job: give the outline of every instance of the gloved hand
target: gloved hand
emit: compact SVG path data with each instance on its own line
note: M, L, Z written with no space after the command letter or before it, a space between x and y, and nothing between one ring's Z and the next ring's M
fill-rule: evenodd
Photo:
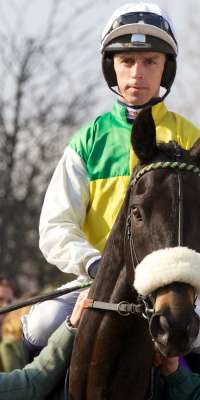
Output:
M93 261L89 264L87 268L88 274L90 277L90 278L94 279L96 275L100 262L101 259L99 259L101 258L97 259L94 261Z

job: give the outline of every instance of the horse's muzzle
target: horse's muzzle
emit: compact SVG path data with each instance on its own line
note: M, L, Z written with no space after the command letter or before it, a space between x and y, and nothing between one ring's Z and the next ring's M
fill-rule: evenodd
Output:
M181 312L175 319L171 314L160 311L152 315L149 325L150 333L157 349L166 357L173 357L187 354L192 350L194 341L197 337L200 327L200 322L199 318L193 309L190 314L187 318Z

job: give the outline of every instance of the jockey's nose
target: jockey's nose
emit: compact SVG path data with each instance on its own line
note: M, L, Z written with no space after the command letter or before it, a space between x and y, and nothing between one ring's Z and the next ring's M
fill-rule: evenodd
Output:
M136 62L132 65L131 70L131 77L136 79L140 79L143 78L143 66L141 62L139 61L134 61Z

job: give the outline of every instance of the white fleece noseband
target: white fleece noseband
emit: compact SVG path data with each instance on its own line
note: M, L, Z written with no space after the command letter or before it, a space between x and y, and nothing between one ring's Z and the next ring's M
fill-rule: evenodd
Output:
M159 288L174 282L181 282L190 284L196 291L196 293L200 293L200 253L197 252L186 247L172 247L174 248L169 248L157 250L146 256L136 268L134 286L138 293L142 295L147 295Z

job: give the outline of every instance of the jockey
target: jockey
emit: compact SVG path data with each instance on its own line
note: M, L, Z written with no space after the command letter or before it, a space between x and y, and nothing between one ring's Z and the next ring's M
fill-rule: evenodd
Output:
M189 149L200 135L200 131L191 123L181 116L168 110L163 101L170 91L176 74L178 47L176 36L172 23L166 12L153 3L138 3L132 2L117 9L108 21L102 35L101 46L102 70L107 85L117 96L112 110L98 117L75 134L65 149L52 178L45 197L40 220L40 248L49 263L56 265L62 272L78 275L76 283L86 283L94 279L100 263L101 254L124 198L132 170L137 161L130 145L130 137L135 118L143 107L151 106L157 133L157 140L166 142L174 140L185 149ZM49 336L71 311L78 294L74 292L62 297L33 306L29 314L23 318L24 336L29 345L39 349L45 345Z

